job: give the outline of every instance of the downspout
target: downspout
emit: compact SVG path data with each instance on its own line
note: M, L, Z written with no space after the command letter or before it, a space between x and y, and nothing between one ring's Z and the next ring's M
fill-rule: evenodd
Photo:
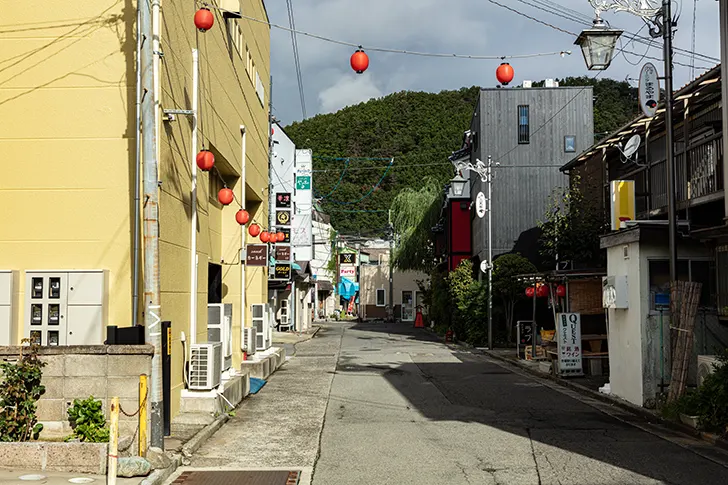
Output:
M245 225L241 225L241 248L240 253L241 275L241 291L240 295L241 301L241 341L240 346L243 351L245 351L244 335L245 331L246 309L246 272L244 254L246 254L246 229ZM247 160L246 141L247 137L246 128L241 125L240 129L242 137L242 154L241 183L241 201L242 209L246 211L246 172Z
M192 121L191 152L190 164L191 174L191 199L190 254L190 345L195 344L197 339L197 303L198 271L197 238L198 211L197 202L197 171L196 158L198 150L198 135L199 57L197 49L192 49L192 94L191 99Z
M141 59L142 36L140 22L141 11L137 5L137 34L136 57L136 109L135 128L136 132L135 149L135 160L134 179L135 187L134 210L133 215L134 219L133 238L133 282L132 323L135 327L138 323L139 307L139 274L140 218L140 207L141 173L140 167L141 161Z

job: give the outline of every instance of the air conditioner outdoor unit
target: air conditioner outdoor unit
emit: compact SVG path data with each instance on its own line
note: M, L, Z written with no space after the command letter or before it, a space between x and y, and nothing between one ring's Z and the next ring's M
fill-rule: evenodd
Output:
M247 354L248 356L252 355L256 353L256 329L253 327L244 327L243 330L243 349Z
M266 350L270 347L268 326L270 326L268 319L267 304L254 304L251 306L252 314L252 322L253 326L256 330L256 350Z
M698 385L702 385L705 378L710 374L714 372L714 364L716 365L720 364L718 358L714 355L698 355L698 368L697 373L698 381Z
M218 342L222 343L222 370L226 372L232 365L232 356L233 352L232 337L232 304L226 303L208 304L208 320L207 324L208 334L208 342Z
M189 390L204 390L209 391L219 386L222 372L221 366L222 358L222 343L216 342L217 343L197 344L191 345L190 352L190 360L188 382Z

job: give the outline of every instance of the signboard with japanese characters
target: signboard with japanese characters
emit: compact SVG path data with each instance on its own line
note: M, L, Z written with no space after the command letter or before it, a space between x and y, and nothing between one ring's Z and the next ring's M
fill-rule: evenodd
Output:
M275 259L282 262L291 261L291 246L276 245L275 251Z
M277 231L283 233L284 235L284 240L280 242L287 244L289 244L291 239L291 233L290 228L285 227L277 227Z
M277 210L276 213L276 226L289 226L291 222L291 212L287 210Z
M640 106L645 116L652 117L656 114L660 91L658 72L654 65L650 63L646 63L643 67L640 74L638 91Z
M291 263L276 263L274 269L273 279L278 280L283 280L287 281L291 279Z
M307 175L297 175L296 180L296 190L310 190L311 186L311 177Z
M246 266L260 266L265 267L268 263L268 249L267 245L248 245L246 248Z
M582 364L582 350L580 313L559 313L557 316L557 328L559 367L559 372L561 375L574 376L583 375Z
M524 356L526 348L533 345L533 321L517 321L517 328L518 356Z
M292 200L291 193L277 193L276 198L276 208L290 208Z

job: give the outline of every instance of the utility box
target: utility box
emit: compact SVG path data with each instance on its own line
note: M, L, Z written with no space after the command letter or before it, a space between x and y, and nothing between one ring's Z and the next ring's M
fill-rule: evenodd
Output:
M62 345L103 345L107 324L108 296L108 281L107 272L103 270L95 270L77 271L26 271L24 335L34 343L45 346Z
M603 307L609 309L625 309L629 308L628 301L628 286L627 275L621 276L611 276L603 277L602 282Z
M14 292L17 279L17 271L5 270L0 270L0 345L7 346L16 344L15 325L15 313L16 309L14 304L15 298Z

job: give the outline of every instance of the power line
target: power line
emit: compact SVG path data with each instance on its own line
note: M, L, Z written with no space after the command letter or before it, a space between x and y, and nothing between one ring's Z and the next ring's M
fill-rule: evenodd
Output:
M287 5L291 37L296 71L301 104L303 120L307 118L305 102L304 88L303 86L302 73L298 48L295 26L294 14L291 0L286 0Z

